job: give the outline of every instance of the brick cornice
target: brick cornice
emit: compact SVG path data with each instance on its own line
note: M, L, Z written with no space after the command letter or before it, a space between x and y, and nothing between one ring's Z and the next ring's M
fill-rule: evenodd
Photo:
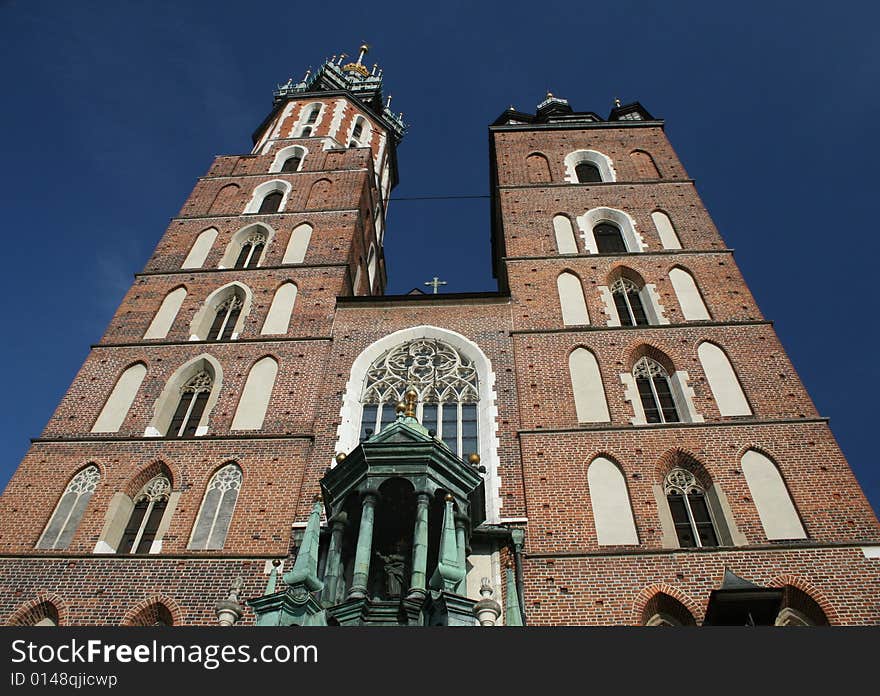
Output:
M205 175L197 178L200 181L227 179L264 177L275 178L293 177L304 174L327 174L329 173L338 174L342 172L354 172L371 171L366 167L355 167L357 168L343 169L301 170L294 172L261 172L249 174Z
M594 187L599 188L621 186L640 186L644 185L653 186L660 184L695 184L695 180L690 178L685 178L675 179L666 178L659 179L624 181L593 182L587 183L557 182L530 183L512 184L500 184L496 186L497 190L504 191L523 189L546 188L571 187L583 188L588 189Z
M144 271L134 274L135 278L141 277L165 275L187 275L197 273L214 273L239 272L252 273L260 271L275 270L299 270L311 268L347 268L350 264L342 262L337 263L309 264L292 264L265 266L238 269L232 268L207 268L170 270L148 271Z
M519 436L550 434L554 435L567 434L626 431L638 432L687 428L718 428L752 426L766 426L829 423L828 417L817 417L769 419L745 418L736 420L714 421L707 421L695 423L665 423L633 425L629 424L600 424L593 426L585 426L561 428L540 428L520 429L516 431Z
M291 211L287 210L275 213L220 214L214 215L193 215L191 216L181 215L170 218L171 222L178 221L208 219L240 219L248 222L252 221L261 222L271 218L283 218L287 216L298 215L309 215L327 213L349 212L360 213L360 209L347 207L348 208L328 208L309 210L301 210Z
M667 556L673 554L701 554L705 555L737 553L778 552L855 549L860 551L862 546L874 546L880 544L880 537L875 539L841 542L815 542L764 544L753 544L739 546L688 548L639 548L596 551L582 551L535 553L526 552L524 556L528 559L571 559L634 556Z
M558 261L562 263L570 263L570 259L587 259L617 257L624 259L630 259L643 257L660 256L695 255L729 254L733 254L735 249L726 247L721 249L691 249L661 250L637 252L615 253L583 253L559 255L561 254L530 256L505 256L500 259L505 262L546 261Z
M126 347L161 347L195 345L224 345L305 342L329 342L333 340L333 336L321 336L289 337L276 335L269 337L241 338L223 341L187 341L160 341L114 342L91 344L90 349L104 349Z
M231 435L207 435L189 438L178 438L130 436L103 437L82 435L69 437L45 437L31 438L30 442L35 444L84 443L116 443L120 442L163 443L197 443L209 441L247 441L272 440L314 440L316 436L312 433L270 434L245 435L241 434Z
M772 326L773 322L769 320L738 320L725 322L715 321L691 321L686 323L670 324L660 324L633 326L607 326L585 325L556 328L528 329L515 329L510 331L510 335L524 335L570 333L593 332L601 332L608 331L613 332L646 330L650 331L674 329L715 328L729 326L733 327L748 326Z

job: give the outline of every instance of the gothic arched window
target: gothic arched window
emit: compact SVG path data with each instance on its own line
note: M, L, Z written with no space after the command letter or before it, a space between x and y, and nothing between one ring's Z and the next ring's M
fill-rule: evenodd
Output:
M630 279L620 278L611 286L611 290L621 326L647 326L649 322L640 295L640 289Z
M628 251L620 228L610 223L604 222L597 225L593 228L593 232L597 247L598 253L625 253Z
M100 479L100 471L96 465L90 464L76 474L70 481L37 545L37 549L65 549L73 537L90 499L96 489Z
M318 105L315 105L310 112L306 122L308 124L315 124L322 108Z
M134 498L134 506L117 550L119 554L138 553L149 553L153 542L156 536L171 493L171 482L165 475L160 474L149 481Z
M718 538L706 498L706 492L696 479L693 473L683 468L674 468L666 477L663 485L680 547L685 548L712 546L718 546Z
M272 191L264 197L257 212L260 213L274 213L278 212L283 198L283 193L280 191Z
M283 173L289 173L298 171L302 161L302 156L298 154L286 159L283 164L280 171ZM264 201L265 204L265 198Z
M246 269L256 267L258 264L266 243L266 236L263 231L258 230L249 235L242 245L234 266L235 269ZM279 197L282 194L278 193Z
M302 130L300 137L310 137L312 133L312 128L309 126L305 126Z
M194 549L215 550L222 549L231 521L242 482L242 472L236 463L229 463L215 473L208 484L199 514L193 530L189 548Z
M167 433L167 437L190 437L194 436L204 411L210 395L213 383L213 378L205 369L194 376L182 387L180 400L173 416Z
M396 419L395 405L402 400L408 387L414 388L419 394L417 417L425 427L432 431L460 458L479 451L478 422L479 386L475 364L450 345L435 339L421 338L407 342L389 351L373 362L368 370L362 398L363 410L361 429L362 439L369 435L368 430L378 432Z
M642 357L635 365L633 371L640 399L647 423L660 423L681 422L671 388L670 379L665 369L657 362L647 357Z
M213 341L222 341L231 340L243 305L243 300L238 292L233 292L221 303L217 307L215 316L206 340Z
M602 177L599 169L596 165L589 162L581 162L575 166L575 172L578 183L589 183L602 182Z

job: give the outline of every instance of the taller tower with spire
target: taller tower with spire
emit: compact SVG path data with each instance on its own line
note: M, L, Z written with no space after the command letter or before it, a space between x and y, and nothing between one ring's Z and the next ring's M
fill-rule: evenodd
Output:
M513 625L880 624L880 527L850 468L752 295L658 119L639 103L616 104L607 116L575 111L567 100L549 92L532 113L510 107L490 126L491 238L498 292L385 295L384 248L389 195L397 181L397 151L406 127L383 94L382 70L365 65L366 44L353 62L342 54L275 89L272 111L255 131L251 152L217 157L175 217L0 499L0 621L20 624Z
M383 248L388 198L398 179L396 152L407 127L384 96L382 70L363 64L369 47L362 45L355 62L341 55L275 89L272 109L254 133L250 153L218 156L175 216L43 431L35 440L0 501L0 576L5 587L0 621L28 621L34 616L61 623L217 623L215 604L234 586L241 599L262 594L272 559L286 559L297 543L318 486L310 471L326 467L333 453L315 449L321 414L333 411L324 394L324 375L332 347L336 297L382 295L386 281ZM188 601L196 577L201 602ZM72 600L87 586L86 601Z

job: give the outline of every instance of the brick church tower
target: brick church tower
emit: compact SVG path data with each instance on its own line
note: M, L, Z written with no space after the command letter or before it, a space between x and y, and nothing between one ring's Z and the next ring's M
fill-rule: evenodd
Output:
M386 295L383 247L387 202L398 177L396 151L406 127L382 96L382 70L364 66L365 46L355 61L335 57L301 80L280 86L250 154L218 157L199 181L0 498L0 622L18 624L513 625L880 624L880 524L744 280L656 119L638 103L615 107L606 119L549 94L533 114L507 109L490 127L493 268L499 292Z

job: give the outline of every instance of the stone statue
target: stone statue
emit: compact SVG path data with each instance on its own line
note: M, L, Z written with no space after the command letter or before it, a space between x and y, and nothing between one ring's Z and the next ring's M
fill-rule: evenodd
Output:
M400 597L406 582L405 575L405 569L406 561L405 557L401 552L401 545L398 544L393 554L385 555L377 551L376 554L383 562L384 566L386 593L389 598Z

